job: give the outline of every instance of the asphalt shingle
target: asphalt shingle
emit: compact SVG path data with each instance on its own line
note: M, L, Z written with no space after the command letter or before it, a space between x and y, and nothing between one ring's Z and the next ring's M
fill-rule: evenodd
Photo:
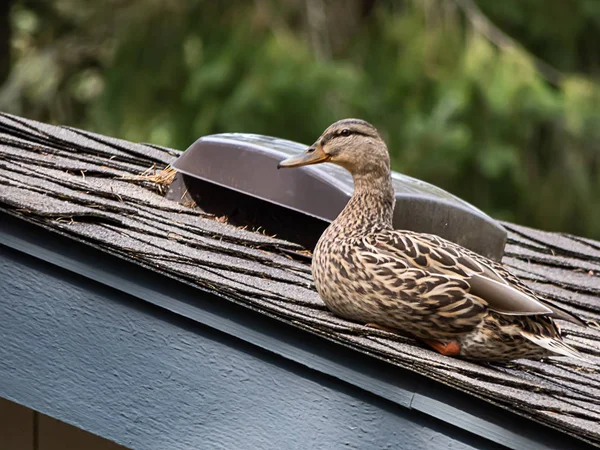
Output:
M13 214L88 242L148 267L174 275L205 289L216 290L233 301L329 339L444 383L537 421L600 445L600 242L566 235L546 232L506 223L509 233L505 262L511 270L548 299L588 321L591 327L586 329L567 323L561 324L567 335L566 341L583 350L595 365L557 357L542 362L521 360L505 364L478 364L441 356L409 338L365 327L333 316L319 299L312 282L308 262L291 259L288 252L300 249L298 245L223 223L203 212L168 201L159 194L160 190L150 179L139 178L141 174L167 167L175 159L176 151L149 145L136 144L65 127L56 127L0 113L0 206Z

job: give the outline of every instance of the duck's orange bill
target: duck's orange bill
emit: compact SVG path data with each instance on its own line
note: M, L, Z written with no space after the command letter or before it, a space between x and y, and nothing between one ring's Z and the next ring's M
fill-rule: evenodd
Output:
M280 168L290 168L326 162L330 160L330 156L325 153L321 145L315 144L308 148L306 152L300 155L291 157L284 160L279 163L277 167Z

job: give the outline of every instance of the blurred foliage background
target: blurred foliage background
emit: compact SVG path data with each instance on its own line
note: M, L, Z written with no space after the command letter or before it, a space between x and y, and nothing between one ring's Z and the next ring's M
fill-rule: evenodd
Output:
M231 131L263 133L311 144L331 122L344 117L361 117L375 124L388 141L395 170L432 182L469 201L496 217L543 229L565 231L600 239L600 0L225 0L5 0L0 7L0 110L55 124L66 124L130 140L151 142L183 150L201 135Z

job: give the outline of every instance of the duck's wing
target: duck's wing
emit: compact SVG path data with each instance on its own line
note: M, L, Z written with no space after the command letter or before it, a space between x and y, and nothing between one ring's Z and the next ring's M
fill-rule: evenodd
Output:
M396 255L374 249L368 246L355 246L357 262L369 287L363 293L375 299L381 308L398 310L398 300L401 304L401 313L416 323L426 327L431 327L440 332L450 336L471 331L480 323L487 313L487 303L469 292L470 284L456 274L439 274L412 267L404 260Z
M490 309L505 315L546 315L586 326L582 320L571 314L543 301L534 291L529 288L500 264L479 255L465 248L434 235L423 234L393 230L389 230L365 237L366 245L378 252L403 260L411 267L421 269L429 273L457 276L468 284L468 292L485 300Z

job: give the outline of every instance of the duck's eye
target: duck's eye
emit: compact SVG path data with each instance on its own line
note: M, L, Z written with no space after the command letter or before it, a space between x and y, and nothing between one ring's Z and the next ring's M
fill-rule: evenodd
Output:
M349 136L351 134L349 129L343 129L340 133L341 136Z

